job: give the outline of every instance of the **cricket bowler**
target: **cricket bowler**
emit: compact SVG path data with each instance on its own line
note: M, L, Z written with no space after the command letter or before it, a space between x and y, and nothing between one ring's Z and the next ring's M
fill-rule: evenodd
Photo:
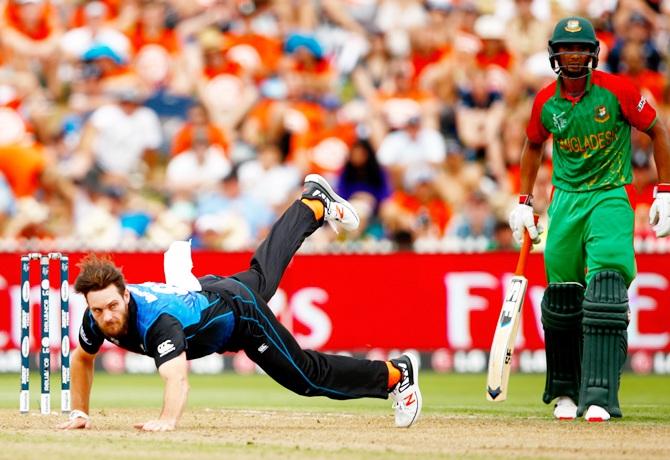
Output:
M540 231L533 222L532 193L538 169L541 163L543 141L553 135L553 196L548 210L549 225L544 256L548 286L543 297L541 307L545 338L547 370L543 401L548 404L555 400L554 417L569 420L583 416L588 421L603 421L622 416L618 398L621 371L627 355L627 328L629 317L627 289L636 274L633 240L634 225L633 212L624 187L632 181L631 156L631 126L647 134L652 140L658 180L649 217L657 238L670 234L670 162L667 130L654 109L629 80L597 70L599 47L592 24L582 17L567 17L558 22L548 43L549 59L558 79L537 93L526 132L527 139L521 158L521 185L519 201L508 218L516 239L520 240L525 226L536 241Z
M95 357L105 339L129 351L153 357L164 384L163 408L158 418L134 426L145 431L167 431L174 430L185 406L188 392L187 361L211 354L242 350L273 379L295 393L306 396L323 396L340 400L369 397L386 399L390 396L394 402L396 427L408 427L418 420L422 404L418 383L418 362L414 356L405 355L389 361L376 361L322 353L301 348L294 338L276 318L267 304L275 292L289 262L304 240L325 222L351 230L359 226L359 218L354 208L335 193L325 179L317 175L308 175L305 180L302 198L295 201L273 226L268 236L254 253L249 270L227 277L208 275L198 279L201 289L188 289L160 283L127 284L120 269L107 259L89 255L79 264L80 272L75 282L75 290L84 295L87 304L79 334L79 346L72 355L72 411L68 420L59 427L66 429L90 428L89 404L93 378Z

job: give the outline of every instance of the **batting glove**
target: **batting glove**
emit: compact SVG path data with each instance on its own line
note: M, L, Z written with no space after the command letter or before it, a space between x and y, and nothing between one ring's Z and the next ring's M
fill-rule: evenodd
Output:
M664 237L670 235L670 184L664 183L666 184L658 184L654 189L654 200L649 212L649 221L657 237Z
M541 226L535 224L532 205L532 197L529 195L520 195L519 202L512 211L509 216L509 225L512 230L515 241L519 244L522 242L524 230L527 229L530 237L535 245L541 241L539 236L543 230Z

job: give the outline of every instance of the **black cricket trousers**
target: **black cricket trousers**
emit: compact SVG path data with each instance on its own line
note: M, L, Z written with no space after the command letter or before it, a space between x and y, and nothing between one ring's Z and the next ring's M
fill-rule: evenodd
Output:
M209 275L199 279L204 290L221 294L224 300L229 302L236 315L236 325L230 342L226 347L227 351L237 351L241 349L272 378L283 386L298 394L306 396L326 396L333 399L350 399L368 397L387 399L388 395L388 369L385 362L327 354L311 350L303 350L292 335L276 318L267 303L274 294L289 262L304 240L321 226L322 222L316 220L312 210L300 201L295 201L274 225L269 234L256 251L251 261L250 269L228 277Z

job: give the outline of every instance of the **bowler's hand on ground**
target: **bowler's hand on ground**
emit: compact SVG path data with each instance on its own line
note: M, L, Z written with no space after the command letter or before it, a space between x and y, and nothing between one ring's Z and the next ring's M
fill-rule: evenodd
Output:
M59 429L67 430L82 429L90 429L92 424L90 418L77 417L58 425Z
M175 421L163 420L153 420L143 423L138 423L134 424L134 427L141 431L159 432L166 431L172 431L175 429L176 423Z
M532 207L526 204L518 203L509 215L509 225L512 230L514 238L518 244L521 244L523 237L524 229L527 229L530 237L534 244L540 243L540 235L543 231L543 228L535 223Z

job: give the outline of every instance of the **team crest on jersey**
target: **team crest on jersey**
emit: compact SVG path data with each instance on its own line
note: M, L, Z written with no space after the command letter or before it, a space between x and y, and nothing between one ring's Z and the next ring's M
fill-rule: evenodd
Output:
M552 119L554 126L558 132L561 132L567 125L567 120L563 117L565 113L566 112L560 112L562 113L552 115Z
M578 32L582 30L582 28L579 21L575 19L567 21L566 25L564 28L565 31L573 33Z
M596 122L603 123L610 119L610 115L607 111L607 108L602 105L597 107L596 106L594 119Z

